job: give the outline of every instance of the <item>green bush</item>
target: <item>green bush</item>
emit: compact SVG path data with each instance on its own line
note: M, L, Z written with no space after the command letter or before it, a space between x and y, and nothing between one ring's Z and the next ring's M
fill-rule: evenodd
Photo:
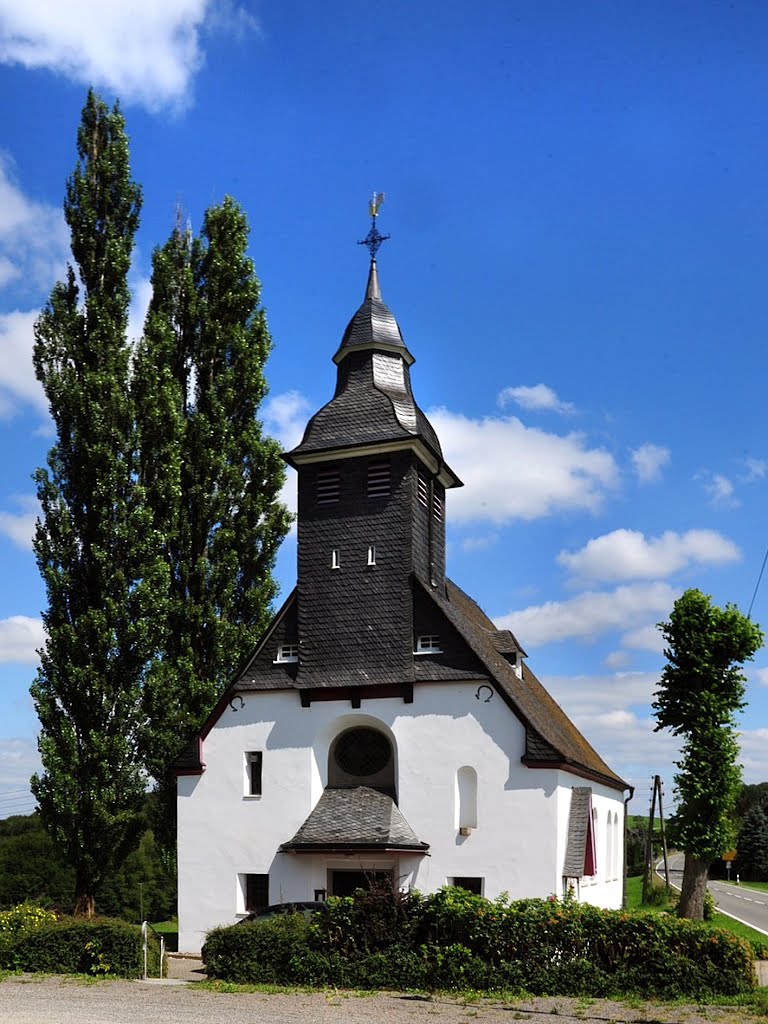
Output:
M209 977L238 982L329 984L343 987L438 990L523 990L536 994L592 996L634 994L666 998L735 995L754 987L751 947L731 933L669 915L608 911L570 900L489 901L459 889L446 888L431 896L389 894L389 906L383 896L359 893L354 897L328 900L328 914L318 915L309 924L299 915L213 930L205 945Z
M141 977L143 970L143 941L140 927L121 921L105 919L84 920L80 919L64 919L21 930L0 946L0 968L35 972L58 973L85 973L95 975L112 975L129 978ZM156 938L150 936L148 951L148 971L156 976L159 971L159 944Z

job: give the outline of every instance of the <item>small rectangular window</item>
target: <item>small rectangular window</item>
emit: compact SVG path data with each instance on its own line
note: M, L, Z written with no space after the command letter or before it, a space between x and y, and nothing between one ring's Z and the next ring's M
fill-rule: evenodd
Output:
M372 544L368 549L368 556L367 563L370 567L376 565L376 547Z
M262 775L263 755L263 751L251 751L246 753L246 796L262 796Z
M278 647L275 663L288 662L297 662L299 658L299 648L298 644L285 644Z
M429 493L429 487L427 479L420 469L417 473L417 493L418 501L426 507L429 505L428 497Z
M317 503L320 505L335 503L339 500L340 488L340 480L339 471L335 469L322 469L318 471L316 478L316 493Z
M434 634L418 635L415 652L415 654L429 654L442 653L442 649L440 646L440 639L439 635Z
M453 886L458 887L477 895L482 895L483 881L482 877L470 877L463 876L459 877L454 877L451 882Z
M388 461L378 461L369 463L367 477L367 494L368 498L378 498L386 496L390 493L390 465Z
M245 884L244 899L244 907L246 912L260 911L266 909L269 905L269 874L246 874L244 877Z
M332 549L331 568L334 569L340 569L340 553L339 549Z

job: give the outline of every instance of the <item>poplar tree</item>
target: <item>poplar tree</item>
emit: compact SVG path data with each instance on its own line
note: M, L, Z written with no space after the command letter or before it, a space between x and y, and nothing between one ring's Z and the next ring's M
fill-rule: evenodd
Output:
M155 647L154 624L160 620L168 570L157 554L153 523L136 480L134 421L129 390L129 348L126 337L130 296L127 278L142 196L130 174L128 141L118 105L111 110L89 91L77 137L78 163L67 183L64 212L70 230L73 261L35 325L34 368L47 396L57 435L46 465L34 474L41 508L34 545L47 596L46 633L39 671L31 689L40 721L39 749L44 770L31 781L44 824L75 870L75 912L91 916L98 886L127 853L136 838L145 783L135 742L142 715L141 689L145 665Z
M267 626L277 589L272 573L276 552L290 525L290 516L278 497L285 475L278 443L265 435L257 414L268 390L263 367L272 346L254 267L247 254L248 226L244 213L230 197L207 211L198 238L177 224L168 242L153 255L153 294L134 367L134 393L139 434L140 474L158 530L162 532L162 553L170 574L170 594L162 643L147 677L144 695L146 727L141 738L146 767L164 794L165 843L171 845L175 787L171 761L211 710L231 676Z
M741 664L752 657L764 642L761 629L729 603L723 610L712 604L710 597L690 588L675 602L669 621L658 624L668 646L664 653L667 660L653 706L657 722L656 730L669 727L674 735L685 737L675 779L679 802L675 817L678 837L686 858L679 908L680 916L702 920L709 864L732 847L735 833L733 813L741 787L735 715L744 705L745 679Z

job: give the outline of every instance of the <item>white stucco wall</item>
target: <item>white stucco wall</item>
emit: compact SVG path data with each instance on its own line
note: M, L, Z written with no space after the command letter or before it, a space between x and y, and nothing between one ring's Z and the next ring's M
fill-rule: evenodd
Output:
M270 902L313 899L315 889L326 888L329 868L393 868L400 884L431 893L457 876L482 877L484 894L491 899L506 891L511 897L560 895L571 786L589 784L565 772L527 768L519 762L524 749L524 728L496 693L488 704L476 698L477 683L417 685L412 705L393 698L366 700L358 712L343 701L316 702L304 710L295 691L244 694L243 709L226 709L203 743L204 774L178 779L179 949L198 951L208 930L218 924L232 923L244 908L237 876L249 873L270 874ZM294 835L319 799L327 780L328 750L335 736L351 726L368 724L388 733L393 742L399 808L419 838L430 844L429 856L367 858L282 854L277 849ZM621 905L621 870L616 880L606 878L605 843L607 816L624 809L620 793L592 783L598 820L596 881L581 885L581 898L602 906ZM477 826L468 837L458 834L457 771L465 765L477 772ZM263 750L262 797L245 797L244 753Z

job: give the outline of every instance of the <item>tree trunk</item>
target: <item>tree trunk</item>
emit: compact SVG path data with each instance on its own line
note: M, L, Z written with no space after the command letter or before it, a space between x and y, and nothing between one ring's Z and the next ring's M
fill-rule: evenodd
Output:
M76 886L74 912L74 916L78 917L93 918L95 913L95 897L88 886L79 879L77 879Z
M703 920L704 912L704 901L707 890L707 884L709 861L705 859L700 859L686 853L683 879L678 911L679 916L695 920Z

